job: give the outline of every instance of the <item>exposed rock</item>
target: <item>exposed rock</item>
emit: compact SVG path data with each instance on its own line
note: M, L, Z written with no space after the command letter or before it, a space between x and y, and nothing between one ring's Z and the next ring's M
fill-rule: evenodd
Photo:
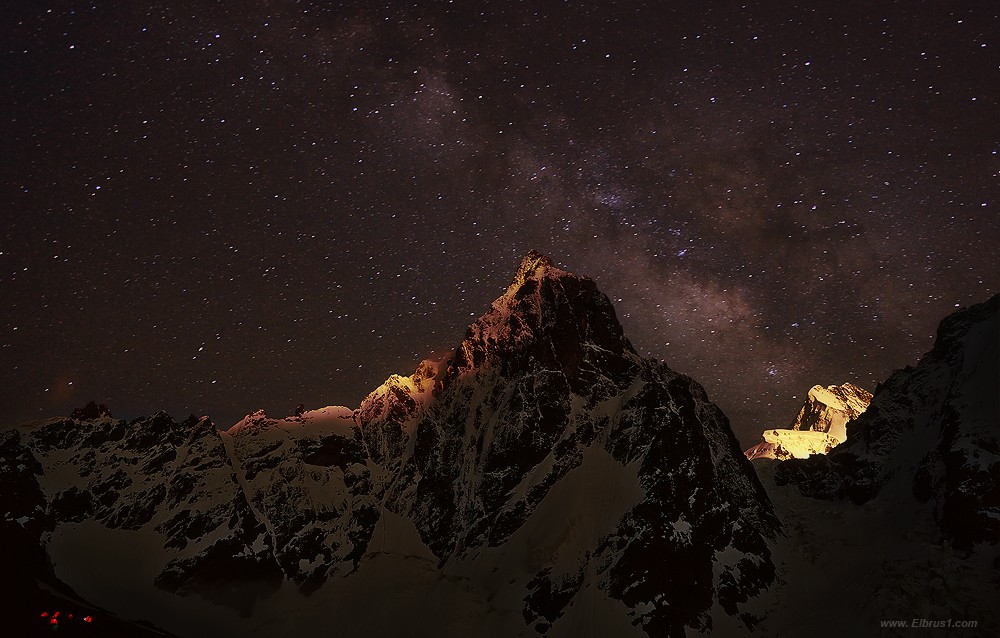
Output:
M96 402L92 401L83 407L74 409L69 418L75 420L96 420L102 418L111 418L111 413L105 404L98 405Z
M851 383L845 383L839 386L832 385L825 388L816 384L809 390L806 401L798 414L789 427L793 430L810 431L828 433L838 444L847 438L846 425L848 421L856 418L867 409L872 397L871 393Z

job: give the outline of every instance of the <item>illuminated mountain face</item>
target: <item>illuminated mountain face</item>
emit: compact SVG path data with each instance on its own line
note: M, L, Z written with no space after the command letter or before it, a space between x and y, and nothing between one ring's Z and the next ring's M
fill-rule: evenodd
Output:
M810 389L802 406L789 428L765 430L759 443L744 452L748 459L770 459L785 460L793 458L805 458L817 454L826 454L847 438L846 427L849 421L856 418L867 409L871 399L871 393L849 382L841 385L824 387L816 385Z
M412 631L415 635L467 635L469 627L491 627L497 635L565 633L585 625L606 635L682 635L685 627L708 629L724 617L745 628L756 620L742 605L773 583L775 573L767 543L779 527L771 505L722 414L697 383L659 363L639 357L624 336L610 302L590 280L561 270L540 254L526 256L507 291L469 329L450 361L422 362L413 376L392 376L355 409L330 407L276 420L256 411L222 434L205 418L177 423L164 414L127 422L108 417L51 420L5 432L5 455L37 464L38 488L25 517L56 566L55 574L97 604L144 618L179 635L281 635L330 626L357 633Z
M743 452L749 460L764 459L786 460L793 458L805 458L817 454L827 454L839 443L825 432L805 431L786 429L773 429L763 431L761 442Z
M824 387L816 385L809 390L806 401L789 428L798 431L811 431L827 433L838 443L847 439L846 426L849 421L856 418L867 409L872 397L871 393L851 383L845 383L839 386Z

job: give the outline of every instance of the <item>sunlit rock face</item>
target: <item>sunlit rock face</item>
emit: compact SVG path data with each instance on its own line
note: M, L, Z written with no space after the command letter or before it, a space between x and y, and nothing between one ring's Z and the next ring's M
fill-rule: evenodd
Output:
M847 438L846 426L849 421L856 418L867 409L872 397L871 393L851 383L845 383L839 386L829 386L825 388L818 385L812 387L802 408L790 426L791 430L821 432L826 433L839 444Z
M828 456L786 463L777 468L775 479L779 484L795 483L804 494L826 499L845 497L862 504L890 487L897 498L925 504L942 537L963 548L980 543L996 544L1000 538L1000 386L998 371L998 327L1000 323L1000 295L988 301L957 312L940 322L935 345L915 366L896 371L876 389L870 407L847 427L848 439Z
M748 459L770 459L785 460L793 458L807 458L812 455L828 453L847 438L846 429L847 423L865 411L870 403L872 394L850 382L838 386L832 385L825 388L818 385L812 386L802 407L788 428L767 430L762 435L762 441L743 452Z
M469 329L449 361L422 362L411 376L393 375L356 408L330 407L276 419L256 411L223 433L204 418L177 422L162 414L138 421L67 419L19 427L5 440L8 456L38 470L38 497L21 507L28 521L43 520L48 532L39 538L68 582L106 607L137 603L150 620L179 635L287 635L334 626L357 635L407 630L409 635L462 636L486 626L495 635L571 635L584 625L605 635L683 636L690 629L706 631L722 620L746 628L758 620L745 604L773 583L775 573L767 543L779 527L768 499L723 415L694 380L636 354L616 318L613 306L591 280L560 269L544 256L533 252L522 261L509 288ZM100 542L94 546L109 569L127 570L133 584L128 595L115 594L105 575L86 570L72 549L84 533ZM393 601L374 616L370 600ZM124 552L143 547L141 565Z

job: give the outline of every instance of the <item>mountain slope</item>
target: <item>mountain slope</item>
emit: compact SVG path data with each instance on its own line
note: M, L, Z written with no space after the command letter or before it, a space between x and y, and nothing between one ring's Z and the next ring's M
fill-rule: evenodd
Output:
M288 635L335 626L358 635L467 635L470 628L488 628L497 635L684 635L686 628L708 629L723 619L743 627L756 621L743 608L775 579L767 542L778 530L770 503L723 415L697 383L657 362L640 358L624 336L610 302L590 280L559 269L543 256L532 252L521 263L508 290L472 325L448 362L422 362L413 376L392 376L354 409L330 407L277 420L257 411L221 434L205 418L176 423L164 414L124 423L107 417L62 419L17 428L16 453L37 462L42 509L54 528L42 541L60 575L91 598L154 620L179 635ZM392 611L374 606L374 598L394 601Z

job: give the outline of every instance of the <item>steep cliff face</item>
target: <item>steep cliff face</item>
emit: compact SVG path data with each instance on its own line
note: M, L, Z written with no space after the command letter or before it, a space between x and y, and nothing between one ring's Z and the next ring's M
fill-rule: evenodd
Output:
M858 503L867 502L891 486L889 500L924 503L943 537L961 548L980 543L996 544L1000 538L1000 397L998 332L1000 295L988 301L955 313L941 322L933 349L925 355L915 367L898 370L876 389L869 409L848 425L848 439L827 457L785 463L776 470L776 482L797 484L804 494L825 498L847 497Z
M855 636L884 635L888 619L904 619L905 633L915 627L967 623L963 631L1000 636L1000 619L996 612L997 568L1000 563L998 524L1000 520L1000 481L998 381L1000 296L983 303L955 313L940 324L935 345L916 366L897 371L879 385L867 410L848 424L848 439L826 454L782 461L759 460L754 463L782 522L785 536L772 546L778 584L759 600L769 611L758 629L761 635Z
M778 527L771 505L723 415L696 382L636 353L623 334L610 302L590 280L561 270L540 254L526 256L507 291L471 326L450 361L422 363L411 377L392 376L354 409L331 407L277 420L255 412L222 434L205 418L176 423L164 414L129 422L107 418L57 420L15 428L4 445L38 477L37 498L18 506L28 526L45 519L51 531L38 537L66 578L108 606L134 604L178 634L285 635L331 626L368 633L409 629L416 635L467 635L469 627L491 627L498 635L639 634L682 637L687 628L708 630L724 616L739 626L756 622L743 607L775 580L768 544ZM106 577L84 570L88 560L73 553L86 536L108 564L124 570L129 548L146 548L130 594L115 594ZM347 600L368 594L394 600L391 613ZM6 470L10 482L30 479Z

